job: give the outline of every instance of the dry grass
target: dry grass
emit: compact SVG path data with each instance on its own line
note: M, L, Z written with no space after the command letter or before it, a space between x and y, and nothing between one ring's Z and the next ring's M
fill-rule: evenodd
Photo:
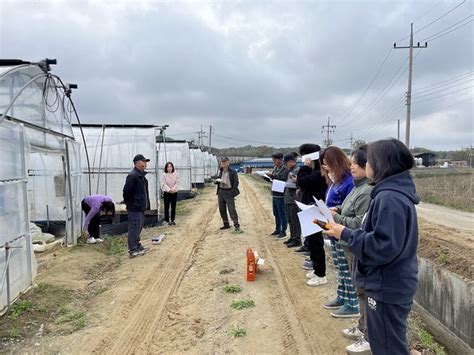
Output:
M437 204L470 212L474 212L474 197L472 192L473 174L464 174L460 175L444 175L420 177L414 179L417 191L422 201Z

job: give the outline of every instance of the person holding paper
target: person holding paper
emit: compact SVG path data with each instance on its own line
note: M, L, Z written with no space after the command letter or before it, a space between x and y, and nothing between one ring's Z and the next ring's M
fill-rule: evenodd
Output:
M296 179L299 168L296 162L297 157L297 153L289 153L284 156L284 162L289 171L288 175L287 184L284 191L284 198L288 220L289 227L290 231L290 238L284 242L286 245L295 246L301 246L301 229L297 214L298 212L298 208L295 203L296 199Z
M231 228L230 227L227 211L228 210L236 231L240 231L240 226L237 211L235 207L235 197L240 194L238 187L239 181L237 172L229 167L230 163L229 158L223 157L221 160L221 167L217 179L214 181L217 185L217 191L219 210L221 217L223 221L223 225L220 229L222 230Z
M287 217L285 208L284 197L284 193L282 192L274 191L272 188L272 198L273 214L275 217L275 230L270 234L278 238L282 238L286 237L287 221ZM275 167L271 173L267 174L271 179L286 182L289 173L287 168L283 162L283 153L273 153L272 157Z
M297 175L297 185L299 189L299 202L308 205L313 205L315 202L314 197L321 200L325 200L325 193L327 185L321 173L321 168L319 160L314 160L307 159L304 164L300 169ZM310 271L305 275L308 278L307 285L313 287L327 284L325 255L323 234L319 232L306 236L303 250L308 250L310 254L310 260L305 262L304 268L310 268ZM299 149L301 155L310 154L321 150L320 146L316 144L302 144Z
M351 174L351 162L344 152L338 147L334 146L330 146L321 154L323 173L329 186L326 196L326 204L329 208L340 206L354 187L353 178ZM338 278L337 297L323 306L327 309L332 309L331 316L338 318L360 317L357 294L351 280L348 262L341 244L333 238L330 238L332 258Z
M367 159L367 145L361 145L351 154L351 174L354 180L355 187L346 198L341 206L333 207L331 211L334 221L352 229L360 228L363 217L367 211L370 201L370 194L372 187L368 182L365 171ZM357 324L343 330L343 335L349 338L359 340L355 343L349 346L345 349L350 353L358 353L370 351L370 346L368 340L367 325L365 313L366 313L365 296L363 288L356 286L356 293L358 297L360 316ZM343 248L349 267L349 274L346 274L344 269L339 272L338 279L350 277L353 271L354 254L347 248L347 243L341 240L339 242ZM332 308L331 305L335 308L339 306L345 307L344 302L340 302L336 296L336 299L326 304L325 308Z
M369 145L366 169L367 176L374 187L371 193L372 200L360 229L352 229L339 224L331 224L328 234L348 243L348 247L357 259L354 271L354 277L356 284L364 289L366 295L367 313L367 326L371 350L374 355L383 354L409 354L406 332L408 315L411 309L418 282L417 252L418 238L418 225L415 205L419 203L419 198L416 193L416 188L409 171L414 165L414 159L408 148L401 141L394 139L375 141Z

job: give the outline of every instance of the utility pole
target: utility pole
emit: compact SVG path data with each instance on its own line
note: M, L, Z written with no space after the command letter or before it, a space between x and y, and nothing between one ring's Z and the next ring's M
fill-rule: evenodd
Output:
M200 149L202 149L203 143L203 138L207 137L206 133L207 132L203 131L202 124L200 130L196 132L198 136L198 145Z
M350 140L350 150L352 150L355 148L353 147L354 141L353 134L351 131L351 136L349 140Z
M330 133L335 133L336 125L331 125L330 122L330 117L328 117L328 124L322 126L322 130L321 132L322 134L326 133L326 138L324 141L324 145L325 143L326 147L330 146L332 144L332 140L330 138Z
M397 122L397 139L400 140L400 119L398 119Z
M408 148L410 147L410 129L411 107L412 83L413 59L413 48L427 48L427 42L424 43L426 44L421 47L419 41L416 47L413 46L413 23L411 23L410 45L408 47L404 46L398 46L394 42L394 49L409 49L409 72L408 81L407 100L406 104L407 106L406 129L405 136L405 143Z
M214 130L212 126L212 125L210 125L209 130L209 153L211 154L212 141L211 139L213 132L214 134Z

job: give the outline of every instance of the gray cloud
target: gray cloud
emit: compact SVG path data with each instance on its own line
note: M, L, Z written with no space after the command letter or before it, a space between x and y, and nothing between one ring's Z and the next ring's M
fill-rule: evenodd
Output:
M219 146L272 143L277 146L322 140L321 127L330 115L337 127L334 139L336 144L345 145L352 132L355 138L376 139L396 135L397 118L405 124L403 100L394 106L406 90L407 73L403 74L388 93L370 110L364 110L382 91L408 54L407 50L394 50L376 81L348 118L341 120L362 94L394 42L408 34L410 21L434 7L431 2L404 2L382 1L358 2L267 2L256 4L245 1L214 3L197 3L125 2L118 5L111 2L4 2L0 3L0 56L4 58L40 59L44 57L57 57L59 64L54 70L66 81L78 83L80 89L73 95L83 122L170 123L169 135L191 139L202 123L205 129L211 124L216 128L215 143ZM458 148L472 144L473 101L452 105L473 96L473 89L413 105L412 145L439 149ZM416 58L414 69L414 90L473 71L472 23L432 42ZM416 34L415 41L425 38L459 21L472 13L472 3L466 2L451 14ZM441 15L455 5L445 2L415 22L415 31ZM473 75L466 77L466 85L455 86L451 91L472 85ZM400 45L409 43L405 38Z

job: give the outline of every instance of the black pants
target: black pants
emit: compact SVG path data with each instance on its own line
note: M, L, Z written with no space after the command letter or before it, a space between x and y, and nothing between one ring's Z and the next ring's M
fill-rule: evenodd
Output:
M88 228L88 232L90 237L99 238L100 234L100 212L91 218ZM88 215L91 209L89 205L83 200L82 199L81 205L84 212L86 216Z
M166 222L170 222L170 221L174 222L175 218L176 209L177 197L177 193L172 193L164 192L164 201L165 207L164 205L165 212L164 210L165 216L165 220ZM170 214L170 206L171 208L171 217Z
M228 210L235 227L239 227L238 215L236 210L235 203L235 198L231 191L227 190L219 189L218 194L218 202L219 210L224 226L229 226L229 221L227 211Z
M317 276L322 277L326 276L326 269L324 244L324 240L323 236L321 232L306 236L306 240L309 247L310 257L311 261L313 262L313 266L314 272Z
M298 213L298 208L296 204L286 204L286 208L290 233L290 237L291 239L296 241L300 241L301 235L301 229L300 224L297 213Z

